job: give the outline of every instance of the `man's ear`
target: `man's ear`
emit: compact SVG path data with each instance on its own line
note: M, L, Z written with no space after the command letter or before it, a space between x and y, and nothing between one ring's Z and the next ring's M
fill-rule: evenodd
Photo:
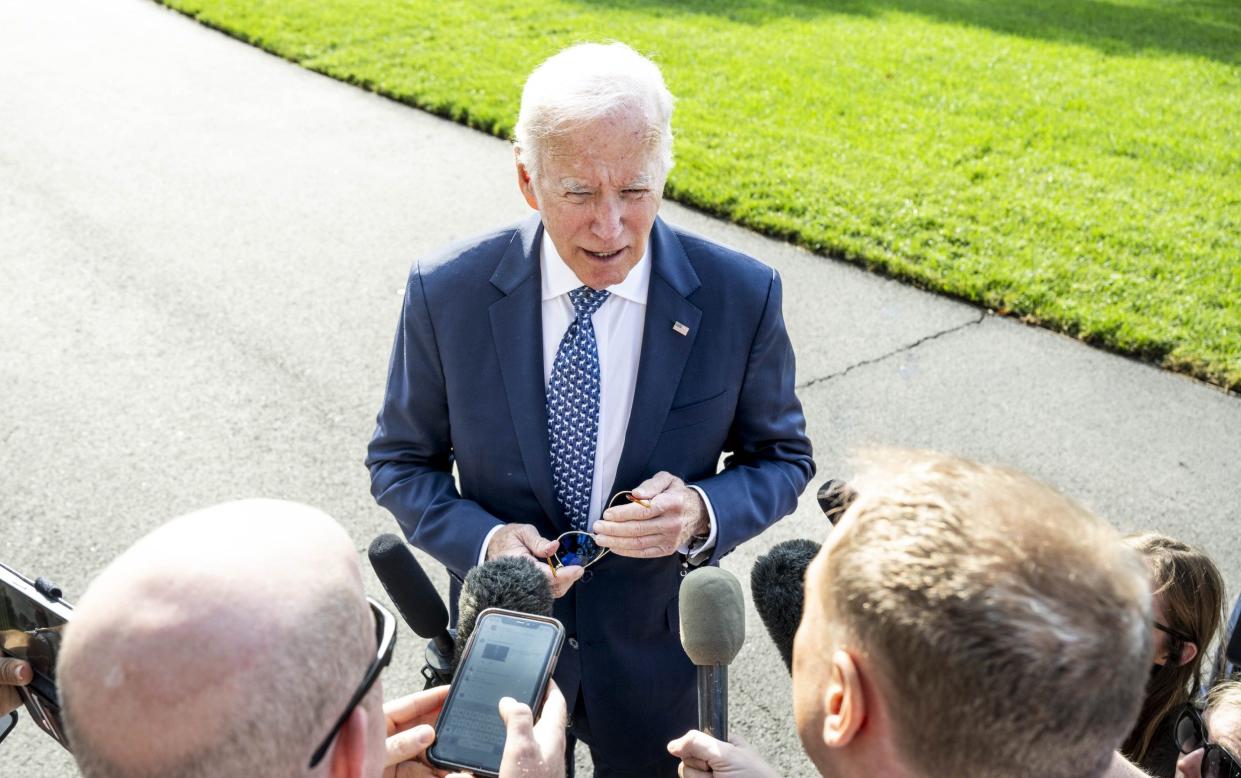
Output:
M539 210L537 198L535 194L533 182L528 170L519 160L516 164L517 172L517 176L519 187L526 201L532 209Z
M824 709L825 713L822 736L825 744L830 748L839 748L847 745L855 738L866 718L867 704L860 671L852 655L841 648L832 654L828 681L825 691Z
M330 766L329 775L333 778L367 778L367 733L369 726L369 714L361 704L353 709L337 735L328 756Z

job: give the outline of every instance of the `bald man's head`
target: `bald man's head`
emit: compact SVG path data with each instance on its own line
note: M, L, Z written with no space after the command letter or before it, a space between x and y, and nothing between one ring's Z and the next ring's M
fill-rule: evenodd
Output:
M336 522L321 512L292 502L253 500L224 504L175 519L140 540L99 575L84 594L67 629L58 668L66 725L79 767L87 778L152 776L305 775L310 756L347 703L374 651L374 632L352 543ZM377 692L367 703L378 712Z

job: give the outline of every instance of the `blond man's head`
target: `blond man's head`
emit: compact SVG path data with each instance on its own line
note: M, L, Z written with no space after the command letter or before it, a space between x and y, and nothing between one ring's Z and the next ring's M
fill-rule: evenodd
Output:
M806 612L795 645L794 684L799 732L812 758L826 775L865 774L849 768L851 754L889 763L888 775L941 776L1083 777L1101 774L1136 716L1151 658L1149 585L1141 562L1111 527L1053 489L1019 473L930 452L889 451L868 455L853 482L858 495L807 574Z

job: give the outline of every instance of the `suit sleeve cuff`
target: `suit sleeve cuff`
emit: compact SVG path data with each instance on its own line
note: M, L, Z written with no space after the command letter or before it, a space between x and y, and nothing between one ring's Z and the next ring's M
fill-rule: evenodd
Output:
M678 548L678 552L686 556L691 564L698 565L708 560L716 545L717 533L717 519L710 500L703 489L695 485L688 486L699 494L706 508L709 524L709 532L705 540Z

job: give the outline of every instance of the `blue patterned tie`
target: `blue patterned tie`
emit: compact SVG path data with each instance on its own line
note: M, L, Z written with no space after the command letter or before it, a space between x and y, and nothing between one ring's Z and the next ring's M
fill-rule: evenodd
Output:
M549 446L555 495L562 511L574 530L587 531L592 489L600 406L600 373L598 349L591 317L609 296L609 292L583 286L568 292L577 315L560 341L547 390L547 407Z

